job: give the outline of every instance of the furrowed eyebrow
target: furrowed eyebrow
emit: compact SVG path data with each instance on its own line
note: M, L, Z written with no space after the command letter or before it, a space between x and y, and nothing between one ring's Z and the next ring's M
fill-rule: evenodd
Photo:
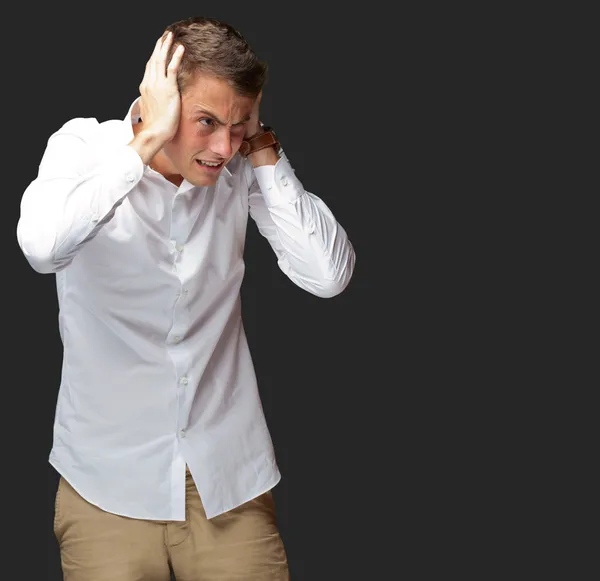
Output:
M195 109L194 112L195 114L200 113L206 114L217 122L221 125L226 125L226 123L221 120L213 113L209 111L201 109ZM241 125L247 122L250 118L250 114L248 114L240 121L231 125L236 126Z

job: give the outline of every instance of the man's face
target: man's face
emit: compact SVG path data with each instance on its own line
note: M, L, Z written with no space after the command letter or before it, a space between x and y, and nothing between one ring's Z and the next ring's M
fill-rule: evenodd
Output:
M163 151L174 174L179 174L194 186L207 186L215 184L225 164L233 157L240 147L255 99L241 96L225 81L199 72L183 93L181 103L181 116L178 131L172 140L164 146ZM204 162L219 163L216 167L209 166Z

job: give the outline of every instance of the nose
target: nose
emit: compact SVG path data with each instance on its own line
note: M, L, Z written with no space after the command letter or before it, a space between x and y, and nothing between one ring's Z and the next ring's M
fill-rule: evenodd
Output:
M229 158L232 153L232 149L230 129L223 126L213 133L210 147L213 152L223 158Z

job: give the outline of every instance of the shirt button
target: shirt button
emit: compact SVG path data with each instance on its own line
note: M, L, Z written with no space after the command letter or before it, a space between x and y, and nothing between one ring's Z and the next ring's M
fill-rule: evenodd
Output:
M176 247L177 251L181 253L182 252L184 248L183 245L179 245Z
M128 182L133 182L134 180L135 179L133 174L129 172L129 173L126 174L126 178Z
M186 385L188 384L188 380L186 376L185 376L181 378L181 384Z
M186 432L183 428L180 432L180 436L181 438L185 438L186 434Z
M175 343L179 343L181 341L181 337L178 335L177 335L173 337L173 342Z
M288 185L288 181L286 176L282 176L281 181L281 182L284 187Z

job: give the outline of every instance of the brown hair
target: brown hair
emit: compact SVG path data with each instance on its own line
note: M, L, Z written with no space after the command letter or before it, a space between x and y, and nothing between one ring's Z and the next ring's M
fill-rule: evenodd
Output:
M260 61L241 34L230 25L209 17L191 17L171 24L165 29L165 33L169 31L173 32L173 39L167 59L168 63L177 45L182 44L185 50L179 67L177 80L179 88L182 93L192 80L196 72L207 73L229 82L239 95L255 98L262 89L267 77L267 64Z

